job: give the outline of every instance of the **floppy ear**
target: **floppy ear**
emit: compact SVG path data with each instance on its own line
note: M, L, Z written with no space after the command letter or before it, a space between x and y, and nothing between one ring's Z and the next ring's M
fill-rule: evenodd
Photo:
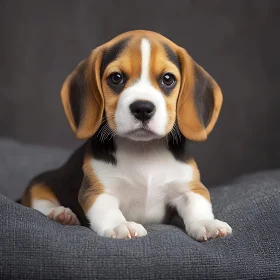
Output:
M61 90L61 97L65 113L72 129L78 139L87 139L94 135L100 126L101 125L104 107L104 101L101 86L100 76L101 54L100 47L95 49L87 59L79 63L75 69L66 79Z
M185 50L181 48L178 54L180 61L182 76L182 80L177 106L177 111L178 125L181 132L187 139L197 141L202 141L206 140L208 135L212 130L216 122L220 112L223 100L221 89L212 77L200 66L195 62Z

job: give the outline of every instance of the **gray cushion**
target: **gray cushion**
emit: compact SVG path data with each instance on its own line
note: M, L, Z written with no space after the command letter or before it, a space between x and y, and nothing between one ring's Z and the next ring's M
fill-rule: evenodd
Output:
M146 237L130 240L117 240L99 237L89 229L78 226L64 226L50 220L37 211L19 205L4 196L0 196L0 279L159 279L280 279L280 209L279 205L280 197L280 170L274 170L240 177L233 182L210 189L216 217L227 221L233 228L233 236L201 243L197 242L188 237L181 228L173 225L152 225L147 227L148 233ZM40 160L44 161L47 157L43 155L43 159L38 157L38 163L31 162L27 172L41 164ZM20 178L26 169L25 165L22 171L18 166L12 176ZM180 219L174 217L173 223L180 225ZM66 153L58 157L64 158ZM0 171L5 174L5 169ZM9 184L11 190L13 185Z
M20 197L26 186L33 176L38 175L38 173L55 168L62 164L72 152L61 148L40 146L38 145L24 144L14 140L6 138L0 138L0 153L1 157L0 164L0 193L14 200Z

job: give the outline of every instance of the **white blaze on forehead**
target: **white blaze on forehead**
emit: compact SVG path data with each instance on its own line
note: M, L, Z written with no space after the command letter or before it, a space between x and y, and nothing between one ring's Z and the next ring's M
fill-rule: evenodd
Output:
M141 42L141 49L142 65L140 80L143 82L149 83L149 67L150 63L151 47L149 42L145 37Z

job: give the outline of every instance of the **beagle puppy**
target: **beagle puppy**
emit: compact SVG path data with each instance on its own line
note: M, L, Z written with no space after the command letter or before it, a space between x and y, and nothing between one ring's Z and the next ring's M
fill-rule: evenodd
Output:
M213 78L191 58L187 51L158 33L142 30L137 30L124 33L93 50L87 58L81 62L66 79L61 90L62 103L69 123L77 138L86 140L84 144L74 152L65 164L59 168L39 175L31 181L21 200L22 205L34 208L50 218L63 224L80 224L89 227L100 236L115 238L133 238L147 235L145 225L153 223L164 223L168 217L169 209L174 209L183 219L186 232L191 238L200 241L228 235L233 231L228 224L214 218L209 192L200 180L199 170L189 150L189 141L205 141L216 123L222 104L222 92Z

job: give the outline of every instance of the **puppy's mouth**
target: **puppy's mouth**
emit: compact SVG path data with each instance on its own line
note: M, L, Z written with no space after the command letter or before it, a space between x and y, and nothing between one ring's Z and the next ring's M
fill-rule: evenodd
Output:
M160 137L160 136L149 129L150 128L145 127L141 127L141 128L136 129L125 133L124 137L128 138L135 141L149 141L155 139L159 139Z

